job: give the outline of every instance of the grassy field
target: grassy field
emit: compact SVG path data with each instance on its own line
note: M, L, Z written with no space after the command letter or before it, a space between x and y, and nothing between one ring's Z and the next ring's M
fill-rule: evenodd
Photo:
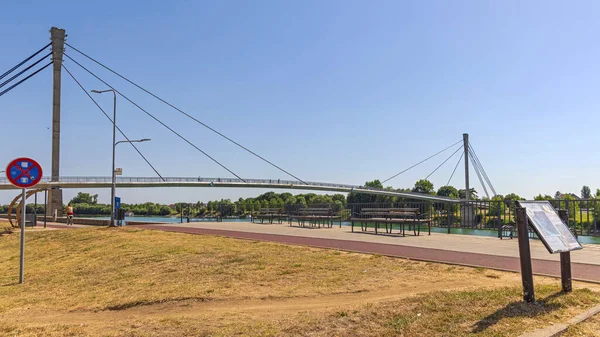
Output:
M578 337L582 336L589 337L600 337L600 315L597 315L585 321L576 325L569 327L564 333L559 335L561 337Z
M13 229L9 222L6 222L0 221L0 235L7 234L10 232L12 232L16 229Z
M18 285L18 234L0 236L0 335L38 336L197 336L201 335L324 336L377 336L388 335L425 336L459 336L463 335L510 336L555 322L561 322L599 302L595 285L575 283L576 292L560 295L559 280L536 277L538 305L521 304L520 278L518 274L405 260L372 255L250 241L125 228L114 229L97 228L93 229L39 230L27 232L25 285Z

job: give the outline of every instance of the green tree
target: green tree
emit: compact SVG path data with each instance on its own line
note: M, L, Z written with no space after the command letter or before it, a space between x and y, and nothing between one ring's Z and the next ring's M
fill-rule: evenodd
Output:
M477 192L474 188L470 188L470 199L473 200L477 200L478 198ZM466 194L465 189L459 189L458 191L459 199L466 199Z
M591 197L591 191L589 187L584 185L582 188L581 193L581 198L584 199L590 199Z
M307 204L305 197L302 195L300 195L296 197L296 202L297 204L306 206Z
M362 193L350 192L347 197L348 203L373 203L377 202L377 196L375 195ZM383 188L382 183L378 179L365 183L364 187L379 188Z
M554 199L558 200L561 199L562 193L560 191L556 191L555 196L554 194Z
M170 215L171 214L171 210L168 206L164 205L160 208L159 214L162 216Z
M335 201L333 202L337 202L339 201L342 205L346 203L346 197L342 194L337 193L339 194L333 194L332 199Z
M145 214L150 215L155 215L157 213L156 208L157 207L153 204L149 204L151 205L148 205L147 209L147 213Z
M97 204L97 201L98 195L92 195L88 193L78 192L78 194L68 203L73 204L88 204L93 205Z
M497 195L493 197L492 197L488 214L491 216L502 216L505 212L506 206L505 199L503 195Z
M569 217L569 219L574 220L575 218L575 214L579 213L580 205L580 204L575 197L574 197L569 193L562 195L563 200L566 200L565 204L564 204L568 211Z
M433 183L432 183L428 180L424 179L420 179L422 180L417 181L414 186L411 192L424 193L430 194L435 192Z
M519 196L514 193L510 193L504 197L505 203L508 207L510 207L509 205L513 204L515 201L524 200L526 199Z
M269 208L269 203L268 201L263 199L263 200L260 201L261 205L261 208Z
M455 187L451 186L443 186L438 189L437 194L438 196L454 198L458 198L459 196L458 191Z
M540 194L536 196L535 195L534 200L541 201L547 200L551 200L555 199L553 197L549 195L544 195Z

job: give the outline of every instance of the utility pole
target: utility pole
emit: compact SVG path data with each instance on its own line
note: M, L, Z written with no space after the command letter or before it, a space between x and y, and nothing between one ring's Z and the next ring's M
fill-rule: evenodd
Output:
M469 135L466 133L464 133L463 136L464 157L465 163L465 177L466 197L466 201L470 200L470 195L469 176L469 156L468 158L469 153L468 148L469 150Z
M50 30L52 51L53 73L53 94L52 117L52 159L51 182L58 182L60 174L60 119L61 97L61 74L63 58L65 37L66 37L65 30L53 26ZM62 190L58 189L51 189L49 198L50 200L50 213L53 217L56 209L58 214L62 214L63 203Z

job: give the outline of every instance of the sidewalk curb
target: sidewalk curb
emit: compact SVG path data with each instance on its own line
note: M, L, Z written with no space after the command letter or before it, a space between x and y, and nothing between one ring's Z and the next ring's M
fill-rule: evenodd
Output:
M565 331L568 327L582 322L599 313L600 313L600 304L572 318L565 323L560 324L552 325L546 328L535 330L535 331L523 334L519 337L553 337Z

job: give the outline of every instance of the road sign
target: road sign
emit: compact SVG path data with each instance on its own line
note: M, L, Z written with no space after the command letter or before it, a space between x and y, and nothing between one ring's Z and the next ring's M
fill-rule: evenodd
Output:
M20 251L20 272L19 283L24 283L24 265L25 261L24 256L25 233L26 201L26 188L35 186L41 179L43 174L41 166L35 160L28 158L18 158L9 163L6 169L6 175L8 180L17 187L22 188L22 199L21 203L22 207L21 222Z
M115 209L118 209L116 210L120 209L121 204L121 200L120 197L115 197Z
M115 171L115 175L122 175L122 168L116 168Z
M9 163L6 169L6 175L9 181L14 185L21 188L29 188L35 186L41 179L43 174L41 166L35 160L28 158L18 158Z

